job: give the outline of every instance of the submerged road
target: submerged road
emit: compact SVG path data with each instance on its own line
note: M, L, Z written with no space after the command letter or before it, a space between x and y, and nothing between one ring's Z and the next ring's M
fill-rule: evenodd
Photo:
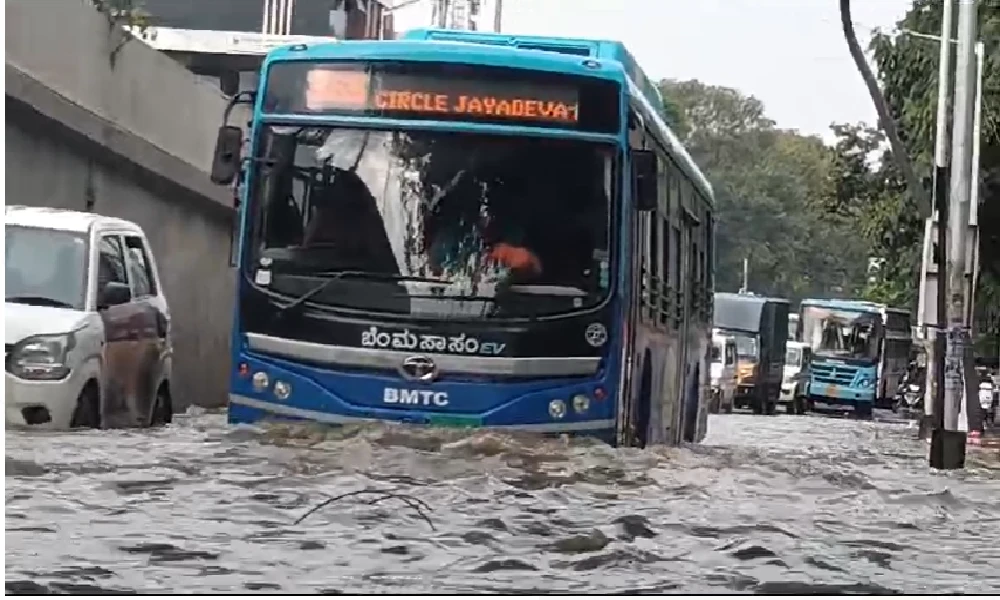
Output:
M192 412L162 430L46 434L6 431L6 592L72 592L131 591L165 593L247 592L475 592L874 593L1000 593L1000 461L978 460L965 472L934 473L926 468L926 447L906 424L869 422L819 416L713 415L706 445L683 449L615 450L603 445L494 434L378 427L333 433L306 428L229 429L222 415ZM350 496L319 506L328 497L368 488L382 493Z

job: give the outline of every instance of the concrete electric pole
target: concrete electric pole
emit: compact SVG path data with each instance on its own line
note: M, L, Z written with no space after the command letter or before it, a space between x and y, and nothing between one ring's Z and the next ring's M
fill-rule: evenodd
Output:
M923 272L921 284L918 324L923 329L927 353L924 395L924 413L920 425L920 438L930 438L933 431L942 428L943 387L938 368L940 359L944 351L944 330L946 322L944 267L945 261L948 184L948 104L951 76L951 45L953 0L944 0L939 55L938 89L932 203L936 210L925 230L925 238L936 232L936 240L928 239L925 245Z
M975 45L977 26L977 0L959 0L957 36L955 95L953 110L953 118L951 175L947 225L947 240L944 276L939 278L939 286L946 283L947 315L946 343L943 364L939 358L938 367L943 369L937 380L943 380L944 403L943 412L939 413L943 426L932 433L930 461L932 467L943 469L964 468L966 435L961 429L960 418L966 398L971 346L971 328L968 319L967 277L969 244L967 240L973 172L972 156L975 91Z

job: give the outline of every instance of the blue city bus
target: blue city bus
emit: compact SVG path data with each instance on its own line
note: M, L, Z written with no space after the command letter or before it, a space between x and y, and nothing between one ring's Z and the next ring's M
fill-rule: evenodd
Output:
M800 312L799 331L800 340L812 349L809 371L809 399L811 404L852 408L860 417L870 417L874 406L889 407L898 386L908 367L912 343L909 311L860 300L807 299L802 301Z
M373 420L442 427L477 427L588 435L622 446L702 440L706 430L713 279L713 196L709 183L666 124L661 97L622 44L615 42L418 29L394 41L352 41L279 48L265 57L256 92L238 94L230 105L253 104L249 133L227 123L220 129L212 173L214 183L233 186L238 203L237 287L228 418L232 424L293 418L335 425Z

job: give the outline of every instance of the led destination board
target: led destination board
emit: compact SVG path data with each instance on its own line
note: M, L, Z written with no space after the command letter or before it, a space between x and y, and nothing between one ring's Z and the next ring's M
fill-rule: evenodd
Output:
M613 82L515 70L421 63L342 63L338 64L287 63L273 65L269 73L265 103L266 112L304 114L348 114L410 119L460 120L569 128L611 133L616 131L618 122L618 88Z

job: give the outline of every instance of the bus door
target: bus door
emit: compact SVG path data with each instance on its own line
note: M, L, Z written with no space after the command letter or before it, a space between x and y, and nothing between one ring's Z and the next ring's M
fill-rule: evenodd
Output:
M692 286L695 278L695 263L697 256L697 249L695 243L699 223L687 206L682 205L681 222L680 250L682 265L680 282L682 319L678 333L682 342L681 363L681 371L683 375L681 393L682 436L684 441L693 442L696 435L700 389L701 345L693 344L690 338L692 330L692 319L695 318Z
M636 330L639 325L639 313L643 297L646 290L643 284L643 254L645 243L642 233L645 213L630 209L623 217L626 225L623 229L627 231L630 241L630 251L627 255L631 260L630 264L621 266L628 268L629 275L627 288L623 291L628 303L623 308L624 318L621 355L623 363L617 403L616 429L617 445L628 446L633 443L633 418L635 414L636 392L639 382L635 381L637 364L641 359L636 356ZM629 186L632 199L636 198L637 190L635 173L630 173Z

